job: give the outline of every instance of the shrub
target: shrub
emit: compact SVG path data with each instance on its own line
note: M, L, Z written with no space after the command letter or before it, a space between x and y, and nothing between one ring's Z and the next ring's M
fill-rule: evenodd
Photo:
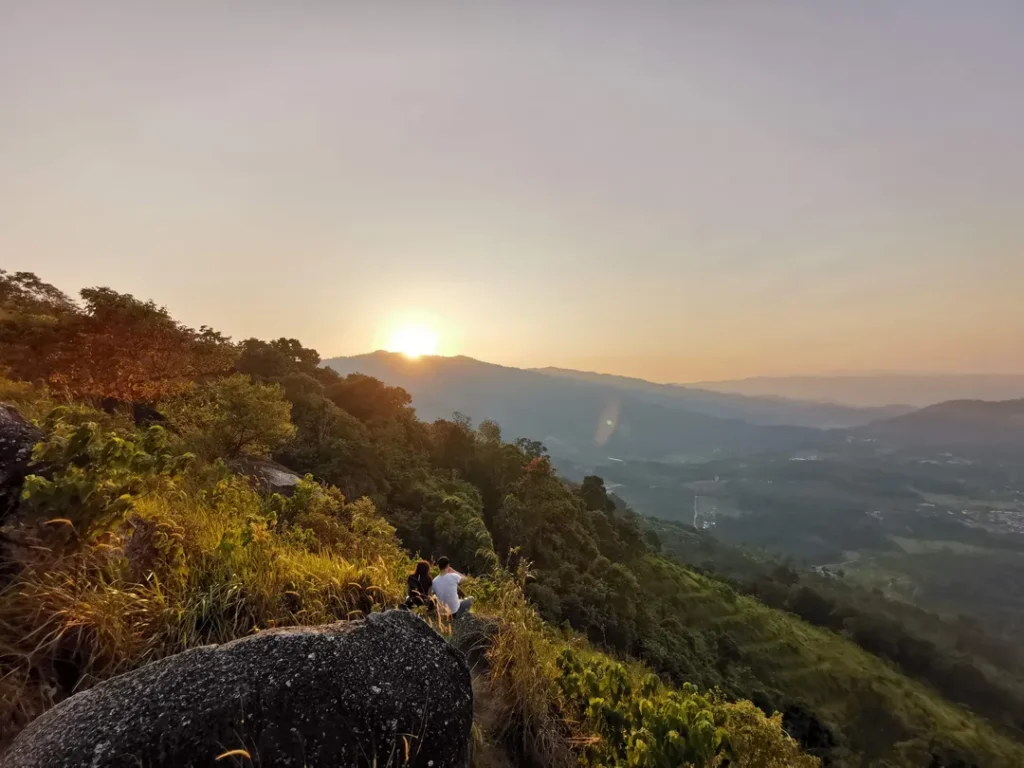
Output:
M750 702L730 703L722 701L716 694L701 694L688 683L680 690L666 690L655 675L595 655L588 658L567 648L558 657L558 683L569 707L591 735L584 739L580 760L581 765L669 768L682 765L703 767L734 765L756 768L812 768L819 764L817 759L801 754L798 745L782 731L781 716L768 718Z
M163 405L167 416L192 450L206 458L234 459L243 455L266 456L292 439L296 430L290 419L291 407L279 385L254 383L248 376L237 374L199 386L195 391Z
M193 456L170 451L165 431L160 426L151 426L146 432L125 435L102 430L97 423L90 421L78 422L79 410L59 406L46 419L47 439L35 447L33 461L48 467L50 476L28 475L22 493L22 508L27 521L40 523L54 533L43 538L53 545L72 541L87 542L108 531L122 521L139 495L169 486L186 469Z

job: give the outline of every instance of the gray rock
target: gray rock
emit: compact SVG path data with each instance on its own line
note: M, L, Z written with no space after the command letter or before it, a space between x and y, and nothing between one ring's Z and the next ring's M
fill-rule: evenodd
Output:
M443 767L467 765L473 706L470 674L463 657L419 618L407 611L370 615L366 620L322 627L267 631L223 645L192 649L112 679L71 697L32 721L0 760L2 768L68 768L82 766L354 766L358 765ZM251 757L216 758L234 749L245 749Z
M498 622L494 619L469 612L455 618L452 622L452 630L450 642L460 651L464 654L473 673L482 672L488 669L487 654L499 630Z
M17 509L25 475L30 472L31 456L33 448L43 437L40 431L24 420L14 407L0 403L0 523Z
M270 460L253 457L242 457L229 463L229 467L236 473L250 477L260 487L267 491L285 496L290 496L294 493L295 487L301 478L298 474L278 463Z

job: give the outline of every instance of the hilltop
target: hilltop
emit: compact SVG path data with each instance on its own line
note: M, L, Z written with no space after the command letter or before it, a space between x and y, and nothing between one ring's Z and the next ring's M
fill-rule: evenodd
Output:
M414 559L448 554L473 578L464 585L493 627L477 682L489 709L477 709L477 766L501 765L489 753L516 764L551 765L747 766L882 765L1020 765L1024 754L1013 718L987 720L850 640L845 632L811 625L671 558L640 516L614 499L597 475L569 483L558 474L544 445L531 435L508 439L498 421L460 416L425 421L410 394L393 382L323 368L317 353L293 339L231 341L209 329L188 329L159 307L107 289L87 290L80 305L26 275L0 276L5 315L0 322L1 397L39 430L33 461L4 529L5 570L0 585L0 664L5 738L72 692L181 650L246 636L261 628L345 621L399 604ZM690 424L733 428L736 445L762 435L803 435L805 430L751 425L699 414ZM249 469L269 461L276 474L296 473L287 489ZM623 411L665 416L673 410L631 401Z

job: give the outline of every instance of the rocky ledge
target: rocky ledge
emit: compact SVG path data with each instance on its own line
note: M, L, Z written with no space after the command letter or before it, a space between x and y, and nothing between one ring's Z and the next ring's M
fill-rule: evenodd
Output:
M283 766L420 766L427 768L467 766L473 711L471 679L464 657L414 614L393 610L359 621L320 627L271 630L223 645L197 648L160 660L74 695L30 723L0 760L1 768L37 768L242 765Z

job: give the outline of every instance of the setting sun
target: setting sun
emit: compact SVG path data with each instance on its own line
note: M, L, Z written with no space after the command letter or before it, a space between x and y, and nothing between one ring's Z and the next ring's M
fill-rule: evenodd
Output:
M430 329L420 326L404 326L397 329L391 334L386 349L393 352L399 352L411 358L417 358L423 355L432 355L436 353L438 344L438 335Z

